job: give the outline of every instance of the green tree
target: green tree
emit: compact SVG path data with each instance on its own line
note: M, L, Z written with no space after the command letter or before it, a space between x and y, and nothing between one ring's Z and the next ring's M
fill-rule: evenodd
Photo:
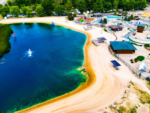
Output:
M23 14L26 15L27 9L27 7L23 6L25 7L21 7L21 9Z
M32 9L29 5L27 8L26 15L29 17L33 17L32 10Z
M11 6L10 11L11 14L17 16L17 18L20 13L20 8L17 6Z
M128 12L126 10L124 13L124 16L127 16Z
M116 9L117 11L118 7L118 0L114 0L113 5L115 10Z
M78 0L77 4L76 5L79 10L80 12L81 10L81 14L82 13L87 10L86 4L85 0Z
M11 0L7 0L6 4L7 3L10 7L12 4Z
M25 5L28 6L31 4L31 0L25 0Z
M94 4L93 0L86 0L87 9L90 10L92 10L94 5Z
M134 4L134 9L138 9L139 7L139 1L136 1Z
M65 5L66 9L68 12L71 11L72 7L72 3L71 0L67 0L67 3Z
M103 12L104 10L103 5L103 1L101 0L96 0L96 3L94 3L94 8L92 9L96 12Z
M146 8L147 4L147 1L146 0L143 0L139 1L139 4L140 8Z
M19 7L23 4L25 4L25 0L16 0L15 5L18 5Z
M44 8L41 6L37 6L35 11L37 16L41 16L40 17L44 16Z
M118 7L118 9L125 9L126 11L127 1L128 0L119 0Z
M64 13L65 9L64 5L57 5L55 9L55 14L56 12L59 16L61 13Z
M126 15L124 19L126 22L128 20Z
M101 18L100 23L103 23L103 19L102 20Z
M35 4L32 6L32 10L35 11L37 6L39 5Z
M3 6L1 9L1 13L4 18L6 15L10 13L10 8L7 6Z
M107 24L107 20L108 19L104 18L103 23Z
M1 3L0 5L0 12L1 14L2 10L3 5Z
M53 10L54 10L54 3L53 5L54 1L55 0L42 0L42 7L44 7L44 11L47 15L51 15Z
M131 21L131 17L132 16L128 17L127 21Z
M126 5L127 9L128 10L133 10L134 9L135 1L136 0L131 0L127 2L127 7Z
M111 10L112 9L112 5L111 2L106 2L108 1L104 2L104 7L105 11Z
M74 20L75 15L74 15L70 13L68 15L68 20Z
M132 21L134 18L134 16L132 15L130 17Z

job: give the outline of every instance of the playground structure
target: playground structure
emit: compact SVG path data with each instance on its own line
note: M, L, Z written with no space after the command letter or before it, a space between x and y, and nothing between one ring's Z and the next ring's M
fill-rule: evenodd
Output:
M89 24L95 19L93 18L84 16L80 16L74 20L76 21L74 22L78 23L79 21L79 23L86 22L84 23Z
M51 25L54 27L55 25L53 21Z

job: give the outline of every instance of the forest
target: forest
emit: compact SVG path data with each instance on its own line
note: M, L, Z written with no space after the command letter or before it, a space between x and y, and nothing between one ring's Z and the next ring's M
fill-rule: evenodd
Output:
M7 3L3 6L4 5L0 5L0 12L3 17L7 15L8 14L12 14L17 16L21 13L22 13L29 16L27 17L32 17L32 12L35 11L37 16L48 16L53 15L53 11L54 12L59 15L60 15L63 13L67 14L72 11L73 12L75 12L75 8L79 9L79 10L82 14L83 12L88 10L89 11L91 10L95 12L106 12L113 9L117 10L118 9L123 9L124 11L137 10L143 10L148 5L146 4L150 2L150 0L7 0Z

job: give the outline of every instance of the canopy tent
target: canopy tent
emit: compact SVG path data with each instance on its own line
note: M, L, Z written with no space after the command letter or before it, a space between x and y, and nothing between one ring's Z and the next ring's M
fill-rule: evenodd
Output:
M102 15L102 13L95 13L92 15L97 16Z
M102 37L97 38L99 43L100 42L107 40L105 39L107 38Z
M109 28L110 28L114 31L115 31L119 30L117 29L122 30L123 27L119 25L110 25Z
M114 66L115 67L122 66L115 60L113 60L111 61Z
M118 66L122 66L115 60L113 60L111 61L116 70L118 70Z

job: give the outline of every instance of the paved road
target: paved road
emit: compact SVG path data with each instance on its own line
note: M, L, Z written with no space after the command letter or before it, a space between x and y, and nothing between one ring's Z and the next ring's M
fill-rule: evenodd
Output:
M0 4L4 5L7 1L8 0L0 0Z

